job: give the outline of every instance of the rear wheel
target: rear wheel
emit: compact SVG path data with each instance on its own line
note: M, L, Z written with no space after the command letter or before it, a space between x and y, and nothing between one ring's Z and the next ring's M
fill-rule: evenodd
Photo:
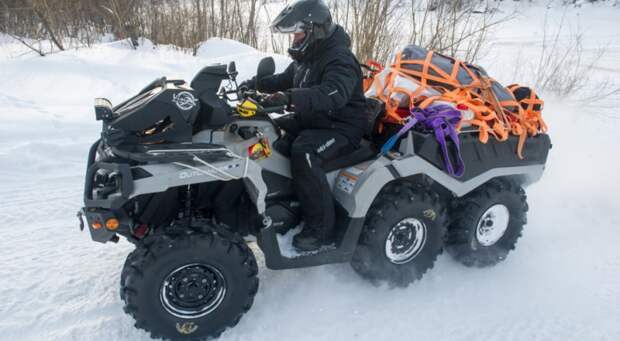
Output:
M136 320L136 327L146 330L154 337L163 337L169 339L199 339L218 336L227 328L236 325L244 313L249 310L258 287L257 267L253 254L242 239L217 233L215 229L202 229L206 232L174 236L162 235L139 244L137 250L129 256L122 273L121 292L125 305L124 310Z
M492 266L505 259L509 252L514 249L526 222L526 213L528 209L525 191L510 180L493 180L477 189L463 198L456 201L453 210L453 218L448 230L448 235L446 248L453 258L467 266L480 267Z
M388 185L378 196L373 203L367 215L363 233L351 263L353 268L363 277L376 281L384 281L397 286L406 286L415 280L420 279L426 271L432 268L437 257L442 251L445 228L445 210L440 204L437 195L421 185L405 182L399 182Z

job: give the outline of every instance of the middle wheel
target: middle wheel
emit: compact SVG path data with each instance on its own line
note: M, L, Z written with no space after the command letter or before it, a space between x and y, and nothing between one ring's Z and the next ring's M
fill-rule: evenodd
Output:
M386 281L395 286L406 286L415 280L420 279L427 270L433 267L434 262L443 249L443 242L446 229L446 210L441 206L437 195L421 185L408 182L396 182L383 189L374 201L367 215L363 232L351 263L353 268L363 277L373 280Z

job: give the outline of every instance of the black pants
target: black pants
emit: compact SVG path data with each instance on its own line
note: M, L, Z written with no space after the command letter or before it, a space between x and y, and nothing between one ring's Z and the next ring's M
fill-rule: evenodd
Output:
M290 147L290 153L293 181L297 195L301 205L305 228L313 229L323 237L327 237L332 233L335 222L335 203L325 173L322 167L325 162L342 156L353 151L355 148L348 138L341 134L332 130L324 129L307 129L301 130L294 120L281 119L277 122L286 132L284 140L292 141Z

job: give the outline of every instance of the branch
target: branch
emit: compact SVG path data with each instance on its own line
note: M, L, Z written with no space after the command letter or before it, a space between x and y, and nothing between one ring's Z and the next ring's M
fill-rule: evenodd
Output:
M41 22L43 26L49 34L52 41L61 51L64 51L65 49L61 42L60 42L56 36L54 31L52 28L50 23L45 15L33 4L33 10L34 12Z
M30 49L38 54L42 57L46 56L45 55L42 51L42 50L36 48L30 44L28 43L22 38L7 32L8 35L14 39L18 41Z

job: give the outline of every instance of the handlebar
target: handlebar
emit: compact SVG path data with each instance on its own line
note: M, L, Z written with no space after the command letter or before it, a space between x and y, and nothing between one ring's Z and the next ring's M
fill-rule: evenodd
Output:
M255 112L262 114L273 113L283 113L287 107L286 105L279 106L263 107L262 104L263 100L269 95L267 94L261 93L255 90L242 90L240 91L236 91L238 97L241 102L243 99L250 98L257 102L256 103L260 105L259 109Z
M272 113L283 113L286 108L286 106L275 106L271 107L264 107L259 110L257 110L257 113L265 114Z

